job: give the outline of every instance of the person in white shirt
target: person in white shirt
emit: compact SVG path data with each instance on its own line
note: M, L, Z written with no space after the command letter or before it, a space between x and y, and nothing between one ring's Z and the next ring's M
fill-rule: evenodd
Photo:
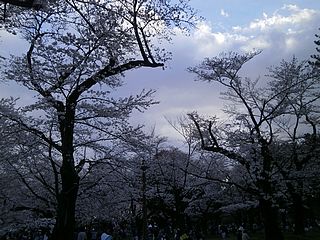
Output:
M250 238L245 229L242 233L242 240L249 240Z
M101 235L101 240L112 240L112 236L107 234L108 233L103 232Z

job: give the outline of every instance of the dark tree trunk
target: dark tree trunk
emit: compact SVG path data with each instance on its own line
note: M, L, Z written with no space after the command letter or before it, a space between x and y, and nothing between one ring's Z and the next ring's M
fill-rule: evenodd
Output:
M74 134L75 104L67 102L65 109L61 103L60 107L59 112L64 112L64 115L60 114L59 117L59 128L61 136L62 148L62 165L60 169L62 187L60 192L57 197L57 203L58 201L57 210L56 223L54 229L52 240L71 240L74 238L75 218L75 209L79 185L79 177L75 167L74 158L73 156L74 152L73 144Z
M279 226L278 213L278 209L272 206L272 202L267 200L261 199L263 200L259 200L261 213L264 221L265 235L265 240L283 240L284 238L281 230Z
M63 164L61 168L62 189L58 197L58 202L57 211L56 222L53 233L52 240L71 240L73 239L75 223L75 208L78 190L79 182L79 178L74 168L69 162Z
M303 197L302 198L303 193L301 192L304 184L302 180L298 181L298 188L297 186L295 190L292 186L292 191L291 191L293 202L294 220L295 226L294 233L298 235L303 235L305 232L304 228L305 220L305 213ZM294 162L296 167L296 171L300 172L303 171L303 167L304 165L303 161L299 161L298 159L298 155L295 150L295 155Z
M274 187L271 178L270 173L272 170L272 165L274 161L273 157L269 147L269 143L264 139L260 138L261 148L261 152L263 159L263 170L261 174L262 179L258 183L258 185L261 189L264 196L268 198L268 199L263 198L259 199L260 208L264 223L265 233L265 240L283 240L284 238L282 232L280 228L279 219L278 208L275 207L273 203L274 199Z
M305 214L305 210L303 206L303 202L302 198L299 194L295 194L293 197L293 202L294 220L295 226L294 233L298 235L302 235L305 233L304 226Z
M187 207L187 203L183 201L183 197L180 189L175 189L174 192L175 206L174 219L175 223L175 227L180 229L181 233L186 233L187 231L186 221L185 216L185 210Z
M146 169L144 158L143 161L141 168L142 170L142 240L147 240L148 238L148 224L147 208L146 189L147 185L146 180Z

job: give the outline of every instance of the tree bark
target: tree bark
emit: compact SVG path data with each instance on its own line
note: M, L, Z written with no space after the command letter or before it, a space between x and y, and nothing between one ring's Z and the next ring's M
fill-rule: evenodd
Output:
M52 240L70 240L74 238L75 218L75 210L80 178L75 168L74 157L74 148L73 144L74 136L74 130L75 110L76 104L72 101L67 101L65 108L61 103L58 112L65 113L59 115L59 128L61 136L62 152L62 165L60 169L61 178L62 186L61 192L58 194L57 199L58 204L57 207L57 215Z
M295 194L293 197L293 202L294 220L295 227L294 229L294 233L298 235L302 235L305 233L304 226L305 214L305 210L303 206L303 202L302 198L299 194Z
M284 240L284 238L281 230L279 226L278 213L278 209L272 206L272 202L264 199L262 199L259 201L261 213L264 221L265 235L265 240Z
M263 170L261 174L262 179L258 183L258 185L261 189L263 194L267 199L263 198L259 199L260 208L264 222L265 234L265 240L283 240L284 238L280 227L279 220L278 207L273 206L274 196L275 191L273 186L272 181L270 174L272 170L272 165L274 161L269 147L269 143L264 139L260 138L261 148L261 152L263 159Z
M148 224L147 207L146 190L146 168L144 159L143 159L141 168L142 170L142 240L147 240L148 236Z
M58 201L56 222L53 233L52 240L70 240L74 238L75 216L75 208L77 197L79 182L79 178L75 170L70 161L65 161L61 167L62 189L60 193L59 192Z
M179 228L181 234L186 233L187 229L186 225L185 212L186 207L187 209L187 204L183 201L183 197L180 189L175 189L174 192L174 198L175 208L174 217L175 227L178 228Z

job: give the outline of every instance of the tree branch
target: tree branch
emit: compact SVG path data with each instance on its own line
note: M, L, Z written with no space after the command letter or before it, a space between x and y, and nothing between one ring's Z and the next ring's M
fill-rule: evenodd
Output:
M144 66L145 67L151 67L153 68L163 66L165 65L162 63L151 63L148 61L140 60L136 60L134 61L130 61L121 65L117 66L113 68L109 65L108 65L102 69L92 76L88 78L83 82L77 86L75 90L70 94L69 99L72 103L75 103L82 93L89 89L97 83L109 77L120 74L128 70Z

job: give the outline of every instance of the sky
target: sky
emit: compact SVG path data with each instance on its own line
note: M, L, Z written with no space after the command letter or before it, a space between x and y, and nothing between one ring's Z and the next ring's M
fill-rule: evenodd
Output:
M213 84L195 81L195 76L187 72L188 67L197 65L206 57L213 57L222 52L234 51L243 52L260 49L262 53L249 62L242 71L243 75L255 78L260 76L263 82L263 77L267 72L267 67L277 65L282 59L289 60L294 56L301 60L306 59L315 52L315 34L320 34L320 0L267 0L191 0L190 4L204 17L203 21L198 22L196 28L187 36L177 33L168 48L173 54L172 60L166 63L166 69L142 69L132 71L126 74L124 81L125 85L119 90L119 95L135 94L144 88L157 90L154 97L159 103L143 113L135 113L130 121L134 124L146 124L146 131L154 127L159 135L168 137L170 142L175 142L180 138L167 121L166 118L173 121L189 112L196 111L202 114L222 116L223 102L220 98L220 92L224 90ZM7 85L0 88L0 97L21 94L21 98L29 98L33 96L14 87ZM24 47L17 41L8 43L15 46L15 50ZM6 36L0 36L0 46L7 40ZM0 56L8 49L0 48Z
M234 51L239 52L246 52L255 49L259 49L263 52L245 65L242 74L252 78L261 77L261 82L267 72L267 68L279 64L282 59L289 60L295 55L300 61L306 59L315 52L315 34L319 34L320 22L320 0L283 1L277 0L227 0L223 1L213 0L191 0L191 3L205 19L198 23L197 27L188 37L177 34L170 47L174 58L168 63L165 71L158 69L136 71L127 74L125 89L136 90L141 87L157 89L155 99L161 101L158 105L154 106L143 114L135 115L134 121L144 123L148 126L154 126L159 134L168 137L170 141L175 141L179 138L165 118L173 121L189 112L197 111L201 114L219 116L223 119L223 101L220 97L221 88L215 84L196 81L194 75L185 71L188 67L197 65L206 57L213 57L222 52Z

